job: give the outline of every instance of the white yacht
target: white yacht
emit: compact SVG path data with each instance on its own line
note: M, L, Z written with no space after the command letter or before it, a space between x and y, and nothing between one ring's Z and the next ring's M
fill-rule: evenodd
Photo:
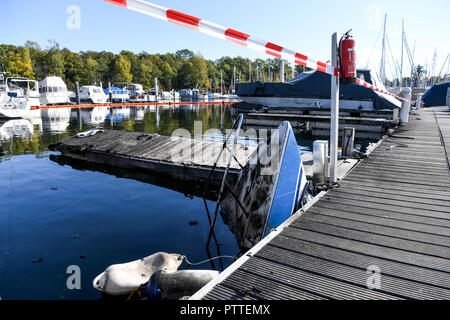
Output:
M25 117L30 111L32 106L40 106L39 93L39 87L38 82L27 78L17 77L9 77L5 79L6 72L2 72L0 75L0 118L18 118Z
M67 87L62 78L54 76L50 77L47 77L41 81L39 83L40 101L41 105L49 105L70 104L70 93L67 89Z
M80 90L79 94L81 103L96 104L106 104L108 98L101 87L90 85L92 86L83 86ZM76 98L74 94L70 97L71 102L76 102Z

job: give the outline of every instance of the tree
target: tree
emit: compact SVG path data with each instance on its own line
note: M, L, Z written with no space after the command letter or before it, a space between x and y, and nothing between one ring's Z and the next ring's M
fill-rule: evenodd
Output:
M98 65L97 61L93 58L92 57L88 57L85 63L85 76L84 80L89 84L92 84L98 81L100 81L99 76L98 69Z
M422 77L425 73L425 69L422 65L418 65L415 70L414 75L413 77L415 82L420 82Z
M72 52L66 49L61 52L64 56L64 63L65 77L68 88L72 90L74 89L74 82L81 82L85 73L85 69L83 60L80 55Z
M60 50L59 45L56 41L52 40L48 40L51 45L47 52L48 75L55 75L64 78L64 57Z
M30 79L34 79L35 77L32 66L32 63L29 50L27 47L20 47L15 51L9 51L7 61L6 71L13 75L21 77L25 77Z
M119 55L116 59L114 69L115 75L115 79L116 81L125 82L130 82L132 81L133 77L131 73L131 64L128 60L124 55Z

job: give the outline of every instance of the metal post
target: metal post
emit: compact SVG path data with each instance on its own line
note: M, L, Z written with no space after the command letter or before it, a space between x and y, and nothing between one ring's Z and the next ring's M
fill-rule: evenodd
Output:
M76 104L79 105L80 105L80 97L79 86L79 82L77 82L79 81L75 82L75 88Z
M345 127L343 130L342 145L342 155L345 157L350 158L352 155L354 145L355 129L356 128Z
M411 103L408 101L402 100L402 104L399 116L399 119L401 123L407 123L409 120L409 114L411 106ZM407 87L406 87L402 89L403 93L403 95L402 93L403 98L410 100L411 98L412 91L411 88Z
M416 110L420 109L421 107L423 93L418 93L417 95L416 106Z
M158 85L158 81L156 77L155 77L154 81L155 91L155 99L157 100L155 100L157 103L158 99L158 89L159 91Z
M446 105L449 106L450 106L450 88L447 89L447 90Z
M284 60L281 60L280 63L280 82L283 83L285 82L284 75Z
M111 103L113 102L112 99L111 83L112 82L108 82L108 86L109 98L109 102Z
M313 142L313 179L316 184L325 184L328 174L328 140L318 140Z
M337 182L337 164L338 144L339 122L339 78L333 74L331 77L331 103L330 144L330 184L333 184ZM336 32L332 36L332 66L337 69L338 63L338 56L337 52L338 46L338 36Z

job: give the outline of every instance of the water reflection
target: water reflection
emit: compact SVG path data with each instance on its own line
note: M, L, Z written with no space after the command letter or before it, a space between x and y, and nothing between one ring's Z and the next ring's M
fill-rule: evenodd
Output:
M48 145L75 134L96 127L102 127L115 130L138 131L148 133L157 133L163 135L171 135L174 130L184 128L194 135L194 122L200 120L203 132L212 128L220 129L225 135L225 130L232 125L232 116L231 107L222 105L201 105L190 104L188 105L177 105L126 107L115 108L107 107L85 108L53 108L37 110L32 110L26 119L17 119L0 122L0 142L7 155L17 155L33 153L39 151L47 151Z

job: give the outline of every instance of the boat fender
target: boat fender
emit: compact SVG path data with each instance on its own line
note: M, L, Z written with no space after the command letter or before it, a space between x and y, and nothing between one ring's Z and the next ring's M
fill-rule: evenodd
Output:
M163 271L158 271L153 274L148 283L143 289L146 296L151 300L178 300L184 297L191 296L219 275L219 271L205 270L187 270L177 271L161 270Z
M137 289L143 284L147 283L154 273L161 270L176 271L183 261L184 257L178 254L170 254L163 252L157 253L142 259L126 263L112 265L99 275L93 280L93 287L98 290L107 294L116 296L129 294Z

